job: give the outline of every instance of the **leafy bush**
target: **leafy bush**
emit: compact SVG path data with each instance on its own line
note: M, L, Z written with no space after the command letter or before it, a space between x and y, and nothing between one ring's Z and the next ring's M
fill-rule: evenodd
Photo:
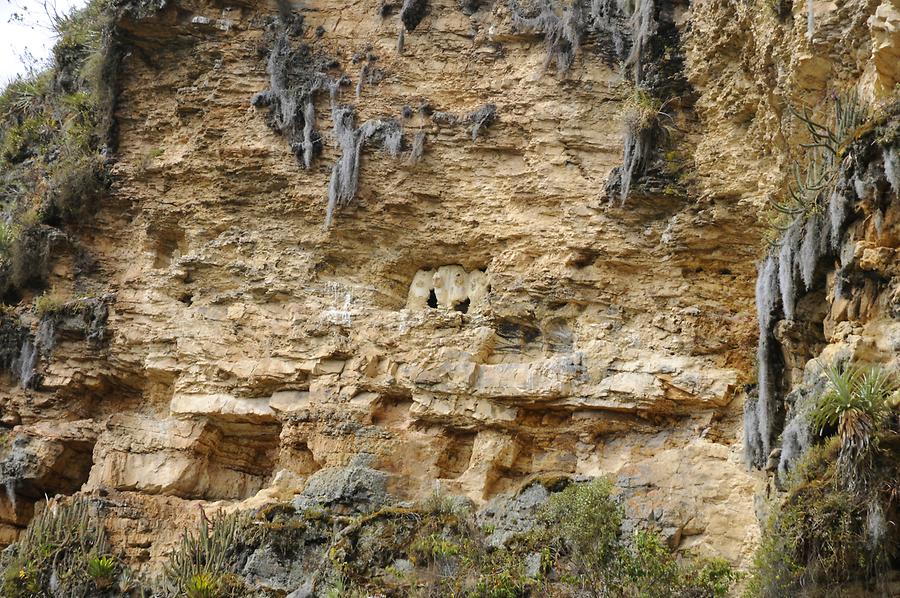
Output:
M93 0L83 9L53 15L53 25L58 41L54 49L52 66L43 72L34 72L9 84L0 94L0 190L6 199L0 218L6 224L4 237L0 242L0 259L16 265L0 277L0 295L12 288L39 286L44 282L47 264L28 254L30 245L26 237L42 225L58 226L63 222L83 217L92 209L106 185L105 145L109 143L118 59L113 21L114 6L111 0Z
M64 305L60 300L48 293L43 293L35 298L34 303L34 310L35 314L41 317L58 313L64 309Z
M587 484L571 484L562 491L551 496L548 506L540 516L547 534L552 530L552 542L559 552L568 553L575 567L576 574L596 588L609 588L616 583L614 570L618 568L615 563L620 547L620 535L624 514L623 509L612 497L612 485L607 479L601 479Z
M562 579L593 596L658 598L692 596L713 598L725 595L738 576L724 560L681 565L656 532L638 528L630 538L622 538L621 530L625 512L612 496L612 484L603 478L586 484L572 484L552 497L542 515L543 527L537 534L540 542L550 542L550 559L555 555L556 567L565 573Z

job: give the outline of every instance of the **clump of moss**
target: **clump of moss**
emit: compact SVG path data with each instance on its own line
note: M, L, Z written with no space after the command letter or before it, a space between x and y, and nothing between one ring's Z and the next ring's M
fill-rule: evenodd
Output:
M544 2L538 12L532 16L527 16L516 0L510 0L509 4L515 27L542 35L547 49L545 61L543 66L545 70L554 62L560 75L571 67L579 48L586 26L585 17L579 2L564 6L559 6L553 2Z
M289 11L282 11L281 15L267 32L272 44L268 52L267 70L270 80L269 89L255 95L251 101L255 107L269 107L269 125L276 131L285 136L298 160L307 169L311 167L314 157L321 151L322 139L316 128L315 100L319 92L328 91L333 101L339 87L350 82L341 77L331 77L328 72L336 65L335 61L306 42L295 44L292 39L303 31L303 19Z
M400 18L405 30L409 32L415 30L426 14L427 6L427 0L404 0L400 12Z
M498 120L497 107L493 104L484 104L472 111L462 115L454 113L437 111L431 114L431 118L435 123L453 126L460 125L469 125L469 130L473 141L476 141L482 131L494 124Z

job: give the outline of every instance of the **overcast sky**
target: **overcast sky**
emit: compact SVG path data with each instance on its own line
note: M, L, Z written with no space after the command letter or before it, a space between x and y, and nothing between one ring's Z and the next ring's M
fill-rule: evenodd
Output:
M27 50L37 59L45 61L49 58L54 43L53 32L49 25L49 19L44 9L43 0L0 0L0 87L4 87L9 81L26 70L21 58ZM60 12L67 12L76 7L84 6L88 0L47 0L48 6Z

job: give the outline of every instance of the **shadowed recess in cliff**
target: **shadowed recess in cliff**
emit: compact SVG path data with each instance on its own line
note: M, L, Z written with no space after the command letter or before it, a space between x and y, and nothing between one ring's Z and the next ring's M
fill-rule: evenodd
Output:
M402 53L405 45L405 32L410 32L414 31L426 14L427 8L427 0L404 0L400 12L400 23L397 42L397 49L398 53Z
M0 525L19 529L25 526L34 513L34 504L46 496L70 495L79 491L88 478L93 462L93 450L96 440L96 432L83 422L72 422L49 427L44 429L16 433L15 438L3 448L0 463Z
M672 174L658 157L660 145L671 140L671 129L675 128L675 110L691 103L687 99L694 95L684 75L684 61L680 41L680 33L675 23L675 4L658 5L654 0L640 0L634 4L610 0L595 0L592 6L595 26L604 29L611 35L633 88L623 113L625 129L622 164L611 172L604 191L611 202L616 196L623 205L635 183L646 177L665 180L664 188L675 190L678 186ZM626 15L627 35L619 33ZM625 44L624 39L629 40L628 51L624 52Z

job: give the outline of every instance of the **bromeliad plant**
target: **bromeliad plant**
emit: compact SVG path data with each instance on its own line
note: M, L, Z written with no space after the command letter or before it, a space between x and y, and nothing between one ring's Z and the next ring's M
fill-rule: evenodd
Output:
M837 461L837 471L841 482L851 491L864 489L867 483L871 460L878 447L878 434L890 410L890 404L899 387L894 375L877 368L863 369L853 365L842 369L832 365L824 370L829 380L829 389L823 394L811 415L811 425L821 437L835 431L841 441Z
M94 583L98 590L104 590L111 587L116 578L117 563L114 557L107 555L95 555L89 557L87 564L87 573Z

